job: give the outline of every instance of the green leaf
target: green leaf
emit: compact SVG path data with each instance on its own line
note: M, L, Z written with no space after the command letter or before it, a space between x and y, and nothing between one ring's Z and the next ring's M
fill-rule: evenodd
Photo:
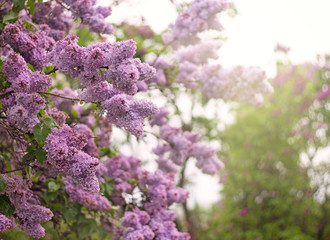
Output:
M1 192L5 189L6 185L6 181L0 176L0 192Z
M13 11L18 13L18 12L24 8L25 4L25 0L12 0L13 4L14 2Z
M61 186L55 183L57 182L51 181L48 183L48 190L51 192L55 192L59 190L60 187Z
M30 160L28 159L33 159L35 158L35 154L36 146L32 144L33 145L28 146L26 150L27 154L25 154L22 158L23 161Z
M140 182L136 179L132 178L133 179L129 179L128 183L131 184L137 184Z
M41 164L45 161L47 156L47 152L43 149L42 148L38 148L35 153L37 159Z
M27 5L29 8L29 12L32 16L34 14L35 10L35 4L34 0L28 0Z
M77 110L76 112L73 108L71 111L72 116L76 118L78 118L78 115Z
M28 22L25 18L24 23L25 24L27 29L32 32L35 33L35 30L39 31L39 28L33 23L29 21Z
M2 209L3 213L7 216L9 216L13 214L15 210L15 206L12 205L9 199L6 195L0 195L0 209Z
M29 69L33 72L35 72L34 68L33 67L30 63L26 63Z
M78 235L79 239L83 239L88 236L88 235L92 230L92 228L96 228L94 227L98 225L94 219L88 219L84 216L86 215L80 214L78 220L77 225Z
M23 135L26 137L26 138L28 142L29 143L33 141L34 139L34 138L33 134L29 133L27 133Z
M91 227L89 223L87 222L81 222L83 223L79 223L77 227L78 229L78 235L79 239L85 239L83 238L87 237L91 230Z
M57 127L57 125L55 121L54 122L53 118L46 118L45 120L44 118L44 123L50 128Z
M105 184L105 191L108 197L109 196L110 197L112 193L113 189L113 185L109 183Z
M56 199L58 194L58 190L57 192L46 192L42 195L45 201L48 203Z
M51 128L48 126L46 126L42 127L40 123L36 125L35 125L33 129L33 132L35 140L37 141L39 145L42 145L46 139L48 135L51 131Z
M66 207L63 209L63 213L65 221L69 224L71 224L75 222L77 218L75 217L77 216L79 212L77 208L71 207Z
M44 140L42 136L42 127L40 123L36 125L35 125L33 129L34 138L35 138L38 143L39 144L41 145L42 144Z
M2 22L5 23L12 22L16 21L19 17L18 14L12 11L11 11L7 13L3 18Z

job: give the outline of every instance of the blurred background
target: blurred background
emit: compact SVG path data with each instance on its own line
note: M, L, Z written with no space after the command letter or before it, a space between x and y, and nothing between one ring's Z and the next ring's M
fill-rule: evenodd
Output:
M194 230L193 239L250 239L254 240L275 239L289 239L298 240L317 239L330 240L330 234L330 173L330 148L329 144L330 102L330 34L328 30L330 19L330 1L326 0L252 0L248 1L236 0L227 14L220 16L224 29L220 38L224 43L219 52L219 63L224 67L238 66L259 66L265 70L275 92L265 97L263 106L258 107L236 102L225 102L221 100L206 100L197 96L190 98L183 93L179 94L177 105L184 119L192 119L191 128L202 133L209 143L219 149L219 158L225 162L226 168L217 176L213 177L202 174L191 164L187 166L189 179L186 185L191 192L191 197L188 203L190 211L189 216L182 212L182 216ZM119 24L149 25L156 34L162 33L177 16L176 8L190 1L174 0L132 0L130 1L112 1L119 6L114 7L110 20ZM122 150L145 159L153 157L141 152L141 147L151 150L152 143L142 143L136 140L131 146L121 146ZM164 99L155 99L160 105L164 104ZM193 105L194 112L190 114L188 110ZM171 121L175 125L176 119Z

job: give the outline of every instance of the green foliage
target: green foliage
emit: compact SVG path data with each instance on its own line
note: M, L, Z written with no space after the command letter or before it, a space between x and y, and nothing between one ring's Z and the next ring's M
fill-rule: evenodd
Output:
M2 179L4 178L0 176L0 192L2 192L5 188L6 187L6 183L4 179Z
M33 132L35 140L37 141L39 145L42 145L46 139L48 135L51 131L51 127L50 129L46 124L46 126L42 126L39 122L39 124L35 125L33 129Z
M237 110L236 122L222 133L223 156L226 160L226 167L221 176L224 187L221 193L222 199L220 205L204 212L197 211L196 216L200 222L206 221L207 228L199 230L199 239L216 240L220 235L222 240L239 239L243 240L256 239L268 240L281 239L292 239L311 240L318 236L323 224L327 223L324 217L325 212L329 211L329 204L319 200L316 196L320 185L312 185L311 172L323 177L328 170L316 173L316 169L312 163L314 157L307 153L314 149L316 153L318 148L326 147L329 137L327 132L324 137L319 137L316 133L319 129L315 126L315 122L326 124L329 120L329 112L323 104L318 102L311 104L317 92L329 80L320 78L320 71L315 73L315 78L312 82L306 75L311 68L305 65L296 67L292 75L287 75L287 81L280 84L276 82L275 93L259 108L243 105ZM302 165L300 158L302 153L307 154L310 163ZM280 72L291 66L279 65ZM317 239L326 239L324 234Z
M12 205L9 199L6 195L0 195L0 210L1 208L3 212L6 216L10 216L14 213L15 209L15 206Z

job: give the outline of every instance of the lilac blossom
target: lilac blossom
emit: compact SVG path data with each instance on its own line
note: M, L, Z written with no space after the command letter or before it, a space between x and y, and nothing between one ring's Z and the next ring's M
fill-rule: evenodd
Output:
M98 193L91 193L83 190L74 184L74 181L69 177L67 177L62 180L65 184L64 189L69 196L69 201L73 203L78 203L86 207L87 209L104 211L108 211L112 208L108 200L104 197Z
M168 114L168 111L166 109L162 108L160 108L160 111L152 117L151 121L150 122L151 125L154 126L152 125L162 126L166 124L167 122L167 118L166 118Z
M122 155L111 158L107 159L104 163L99 166L97 170L97 174L101 182L105 181L105 177L113 178L112 184L114 189L110 197L110 199L114 204L119 205L124 205L125 201L121 193L128 193L128 194L132 193L134 186L132 183L127 183L131 179L137 179L139 171L140 171L141 161L133 157L129 157Z
M2 214L0 214L0 233L4 232L5 230L10 229L15 227L15 223L14 223L13 219L9 218Z
M102 107L106 112L106 119L110 122L114 124L119 127L123 127L124 128L131 133L137 136L141 136L143 132L143 124L144 118L151 116L158 112L158 108L152 103L148 101L144 100L134 100L131 96L123 94L119 94L102 103Z
M99 160L96 158L83 151L87 143L87 138L85 134L80 134L74 129L65 124L61 129L52 128L52 133L49 134L46 139L44 148L47 152L47 159L44 163L44 166L51 168L57 173L61 173L65 176L71 176L75 184L85 191L95 193L99 191L99 185L95 174L97 165L99 164Z
M163 36L163 41L167 44L171 43L173 48L176 49L181 45L189 45L198 43L200 39L197 34L200 32L211 29L220 30L223 28L218 20L217 21L216 15L224 10L229 6L226 0L195 0L187 7L183 11L177 18L175 23L170 25L171 31L170 33L165 33Z
M42 222L47 222L53 217L53 213L49 209L44 207L37 204L38 201L35 200L32 191L28 188L32 185L30 180L24 179L20 176L13 174L9 177L4 174L0 176L6 181L6 186L2 194L6 194L9 198L12 204L16 206L15 215L15 221L19 224L20 228L30 236L38 238L45 236L45 229L39 224ZM11 227L14 227L14 224L12 220Z
M20 52L25 61L31 64L36 70L40 70L48 65L47 55L53 48L55 41L47 35L47 31L36 31L36 33L27 30L23 24L19 21L14 24L7 24L2 33L1 32L1 37L5 43L9 45L16 51Z
M200 84L200 90L209 98L221 98L227 100L237 100L246 101L252 104L258 105L262 104L262 97L261 93L273 93L273 87L266 81L265 77L265 72L257 67L253 67L245 68L240 66L233 68L227 69L217 65L206 65L202 73L198 78Z
M97 33L101 33L110 34L113 32L113 28L111 24L105 22L105 18L109 16L111 13L111 8L109 7L105 7L95 6L96 1L92 0L63 0L64 3L68 5L70 10L72 13L74 18L80 17L82 19L82 23L88 25L90 30Z

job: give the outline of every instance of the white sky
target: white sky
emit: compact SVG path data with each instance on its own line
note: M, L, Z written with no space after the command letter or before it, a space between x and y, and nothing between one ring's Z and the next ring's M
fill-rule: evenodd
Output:
M316 60L316 54L330 53L330 0L234 0L238 13L237 17L220 16L225 29L223 33L227 39L220 51L220 63L225 66L244 65L246 66L255 65L261 66L271 76L275 74L275 67L276 59L283 56L276 55L273 50L277 42L290 47L289 59L296 63ZM168 24L174 21L176 17L175 9L169 0L131 0L129 4L124 3L117 7L113 7L113 13L109 20L115 22L124 18L139 22L140 16L144 17L146 21L155 31L160 32L167 28ZM189 167L189 171L194 175L195 183L191 191L190 205L195 201L205 206L218 200L220 187L215 177L205 176L192 167ZM101 0L102 4L106 4L107 0Z
M221 64L225 66L242 65L257 65L262 67L272 76L275 71L275 62L276 56L273 49L277 42L292 47L288 57L294 62L312 61L318 53L330 52L330 33L329 29L330 19L330 0L233 0L239 13L234 19L224 15L220 17L225 28L223 33L228 39L225 43L220 51L220 58ZM114 21L125 18L138 20L141 14L156 32L160 32L167 28L168 24L174 21L176 17L175 9L169 0L131 0L129 4L125 3L113 8L113 13L110 20ZM102 0L103 4L108 1Z

